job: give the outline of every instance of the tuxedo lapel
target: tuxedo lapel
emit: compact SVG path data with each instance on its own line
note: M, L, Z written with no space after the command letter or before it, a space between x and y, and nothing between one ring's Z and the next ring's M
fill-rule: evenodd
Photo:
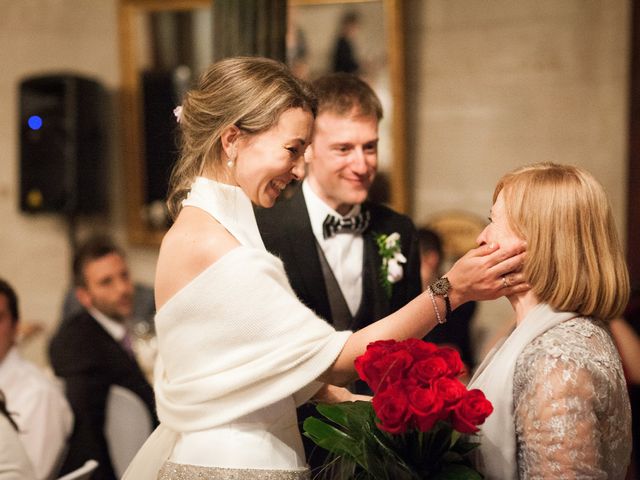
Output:
M326 288L321 266L316 247L316 240L311 225L307 208L301 188L299 188L291 199L294 207L295 231L289 238L294 259L293 263L299 270L298 275L302 278L305 291L305 297L309 299L309 304L317 313L328 321L332 321Z
M380 269L382 260L378 252L375 235L380 233L375 230L375 220L372 218L371 227L363 234L364 242L363 288L363 299L373 303L373 318L369 319L369 323L384 317L390 313L390 305L389 300L380 280Z
M297 188L292 197L269 209L257 212L258 225L266 247L269 251L282 259L291 284L300 299L317 314L331 323L332 319L327 292L320 262L316 248L316 240L310 222L307 208L301 188Z
M93 333L91 337L92 340L103 345L113 366L120 365L128 369L132 372L134 371L142 377L145 377L132 349L131 353L127 352L123 345L107 332L103 326L91 315L87 313L87 319Z

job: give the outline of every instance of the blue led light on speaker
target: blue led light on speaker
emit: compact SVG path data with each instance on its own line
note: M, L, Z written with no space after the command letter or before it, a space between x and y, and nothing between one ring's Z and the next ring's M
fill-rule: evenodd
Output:
M28 123L29 127L33 130L38 130L42 127L43 123L42 119L40 116L34 115L30 117L29 116Z

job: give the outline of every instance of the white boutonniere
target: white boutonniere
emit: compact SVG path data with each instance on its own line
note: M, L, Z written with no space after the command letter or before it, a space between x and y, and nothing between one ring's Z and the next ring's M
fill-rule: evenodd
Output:
M380 280L388 297L390 297L392 292L392 285L403 279L403 268L402 264L406 263L407 259L401 252L400 239L400 234L396 232L389 235L383 234L376 235L375 238L378 248L378 252L382 259L380 271Z

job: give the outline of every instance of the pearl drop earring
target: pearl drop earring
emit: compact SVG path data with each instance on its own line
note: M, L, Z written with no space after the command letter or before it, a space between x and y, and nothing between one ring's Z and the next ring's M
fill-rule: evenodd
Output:
M235 149L231 151L229 156L228 158L227 165L229 168L233 168L235 161L236 154Z

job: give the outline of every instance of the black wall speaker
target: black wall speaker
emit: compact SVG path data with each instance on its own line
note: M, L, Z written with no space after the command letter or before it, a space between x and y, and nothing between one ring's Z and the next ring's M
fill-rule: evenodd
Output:
M36 76L24 79L19 85L20 109L20 208L27 212L57 212L69 214L80 214L104 212L107 208L106 179L107 175L105 117L106 95L100 84L94 80L74 75L58 75Z

